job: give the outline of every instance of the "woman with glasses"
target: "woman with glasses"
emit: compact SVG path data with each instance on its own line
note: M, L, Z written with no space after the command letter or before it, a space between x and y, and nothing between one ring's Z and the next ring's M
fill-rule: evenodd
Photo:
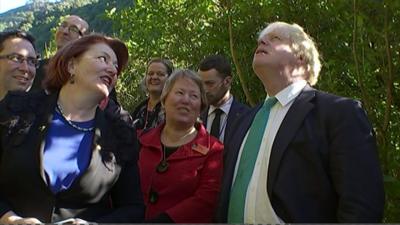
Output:
M210 223L216 207L217 196L220 189L220 182L222 171L222 155L223 145L215 138L209 135L203 125L198 120L201 110L206 107L206 95L200 78L195 72L188 70L176 70L167 80L161 95L161 102L165 110L165 122L155 128L143 132L140 138L141 148L139 159L139 164L142 190L146 207L145 222L154 223Z
M173 70L173 64L169 60L165 59L157 58L152 58L147 65L146 74L144 80L143 79L144 88L148 95L148 98L137 106L132 114L131 114L136 127L139 130L144 130L155 127L163 121L164 121L164 113L161 106L160 99L161 93L163 89L166 80Z
M48 75L45 85L50 94L46 94L44 91L31 93L10 92L0 104L0 224L21 223L53 223L67 220L72 223L98 222L105 223L123 222L128 223L142 221L144 210L142 195L140 189L137 162L137 148L135 140L136 135L134 130L118 116L98 109L98 103L109 94L116 83L118 76L127 64L128 58L127 48L121 41L100 35L93 34L74 41L63 47L49 62Z

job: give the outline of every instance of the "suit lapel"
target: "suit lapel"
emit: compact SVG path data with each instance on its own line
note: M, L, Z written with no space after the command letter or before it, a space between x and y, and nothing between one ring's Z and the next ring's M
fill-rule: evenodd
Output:
M106 138L106 133L110 128L107 129L107 122L105 116L105 112L97 108L95 116L95 123L93 138L91 145L91 155L89 163L85 171L75 178L73 182L70 187L66 190L59 192L59 194L64 196L73 195L80 192L81 185L81 180L85 180L86 183L91 181L95 184L95 179L97 179L97 175L92 171L102 171L99 167L104 165L103 162L103 158L101 152L104 145L107 149L111 146L105 142L110 141L108 135ZM106 178L107 174L102 174L103 178Z
M233 175L235 168L236 163L242 142L256 114L259 110L262 105L261 103L248 113L248 114L241 117L239 123L239 120L234 123L233 123L232 127L233 131L229 134L231 136L225 136L225 140L227 138L232 141L225 146L230 149L224 150L224 153L226 153L226 162L224 162L225 171L229 173L229 177L233 178Z
M240 117L240 120L238 120L231 125L232 132L229 135L231 136L225 136L225 140L227 139L232 140L225 144L224 156L224 164L220 198L218 209L216 214L219 222L226 222L229 201L230 191L232 185L233 177L238 156L240 150L241 144L256 114L260 108L261 104L254 108L244 115Z
M102 160L99 153L100 150L101 152L102 146L100 145L104 145L106 141L110 141L103 137L105 137L105 132L107 132L107 122L105 118L105 112L104 112L98 108L97 107L95 118L95 122L94 133L92 142L91 147L91 152L92 156L89 163L88 167L85 172L90 171L91 169L96 167L98 162ZM95 155L99 156L99 157L96 158ZM96 160L94 159L99 159L101 160ZM106 147L108 147L107 144Z
M284 118L274 140L269 161L268 176L268 180L267 191L270 196L274 185L280 164L281 159L289 144L295 135L302 124L306 116L313 107L314 106L310 101L314 98L315 94L315 90L307 86L303 90L295 100Z
M48 133L48 131L51 121L52 121L56 103L58 99L58 92L50 95L43 101L47 102L45 103L43 108L38 110L42 110L40 113L38 123L39 132L37 134L40 136L36 139L39 141L34 144L37 145L33 148L38 151L37 153L39 156L39 162L40 174L44 183L46 186L48 185L44 168L44 155L45 139Z
M234 98L230 109L228 115L225 130L225 137L228 136L229 136L229 131L231 131L232 124L241 114L238 108L238 105L235 99ZM223 139L226 140L226 138Z
M209 107L208 107L202 111L200 115L200 118L204 126L207 128L207 123L208 115Z

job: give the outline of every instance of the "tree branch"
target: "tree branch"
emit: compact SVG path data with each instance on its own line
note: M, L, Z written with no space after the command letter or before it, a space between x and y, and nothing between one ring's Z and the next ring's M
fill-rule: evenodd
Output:
M243 76L240 65L237 59L236 53L234 48L233 33L232 25L231 6L232 8L231 4L227 4L228 8L228 24L229 34L230 48L232 59L236 69L237 74L239 78L240 83L243 91L246 97L248 103L252 106L256 105L256 104L248 89Z

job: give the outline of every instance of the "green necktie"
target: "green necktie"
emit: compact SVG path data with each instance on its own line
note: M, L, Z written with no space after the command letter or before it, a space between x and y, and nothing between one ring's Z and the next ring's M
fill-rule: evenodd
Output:
M244 146L242 152L235 180L231 190L231 194L230 198L228 216L228 223L244 223L244 212L247 190L251 177L253 173L254 167L267 123L268 121L270 111L272 107L276 104L277 100L274 96L266 100L263 105L257 113L253 121L251 126Z

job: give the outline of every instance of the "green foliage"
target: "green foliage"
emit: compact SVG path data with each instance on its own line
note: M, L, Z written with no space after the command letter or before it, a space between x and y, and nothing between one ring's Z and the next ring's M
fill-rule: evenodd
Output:
M58 26L62 17L74 14L78 15L85 19L90 25L90 30L93 31L110 35L113 34L112 25L112 21L106 18L105 13L108 10L112 8L122 9L133 5L133 0L114 0L110 1L104 0L68 0L58 1L54 3L47 0L29 0L25 6L0 15L0 30L11 29L16 29L16 28L28 31L36 38L36 44L39 50L45 57L53 54L55 50L54 37L54 28Z
M136 80L142 79L145 70L146 62L153 57L158 57L171 58L176 67L186 67L197 70L197 64L205 55L216 53L224 53L228 56L229 49L227 36L226 22L221 22L226 26L222 30L220 24L224 15L220 13L220 9L210 0L206 1L176 1L166 0L164 1L138 1L135 7L123 10L118 13L112 13L111 11L109 15L114 21L115 30L119 30L119 36L125 40L130 50L131 61L131 65L135 74L129 73L129 77L136 76ZM134 98L121 99L122 103L130 110L141 98ZM122 84L129 93L134 93L138 86L139 82L128 82ZM213 25L217 22L218 26Z
M400 158L399 135L400 131L399 94L399 76L400 36L399 31L400 1L354 1L342 0L332 1L290 0L280 1L262 0L258 1L238 0L206 0L202 1L186 0L143 0L137 2L135 8L130 8L117 12L110 11L108 15L114 22L114 26L119 35L128 44L131 56L131 65L130 72L124 74L121 84L124 88L122 103L129 109L141 98L136 94L140 80L145 69L145 62L152 57L166 57L171 59L179 66L197 70L197 63L208 54L222 53L232 58L231 46L236 54L238 65L244 76L244 82L253 97L258 102L266 96L262 86L252 71L252 59L258 33L269 22L280 20L299 24L315 39L322 56L323 68L317 88L340 95L358 99L362 102L375 129L383 172L385 176L386 197L385 222L393 222L400 221L400 181L399 166ZM237 76L234 80L233 94L246 100ZM229 41L229 16L232 20L232 47Z

